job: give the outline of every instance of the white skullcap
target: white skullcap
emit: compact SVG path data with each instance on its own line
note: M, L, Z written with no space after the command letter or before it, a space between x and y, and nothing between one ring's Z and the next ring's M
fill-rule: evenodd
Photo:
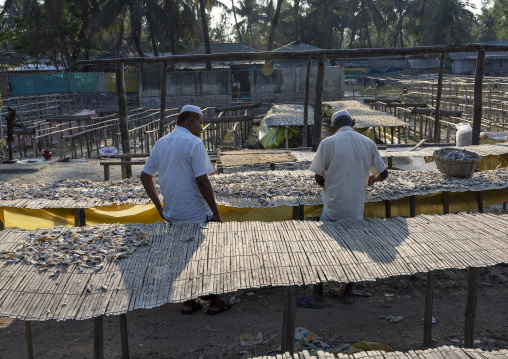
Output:
M203 116L203 114L200 108L196 106L190 105L186 105L181 109L180 113L187 112L193 112L198 114L202 116Z
M349 112L345 110L341 110L341 111L336 112L332 115L331 122L333 125L333 121L337 118L341 116L347 116L352 119L352 117Z

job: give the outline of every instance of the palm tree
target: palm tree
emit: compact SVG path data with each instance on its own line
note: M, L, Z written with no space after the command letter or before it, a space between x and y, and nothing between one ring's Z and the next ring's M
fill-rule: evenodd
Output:
M262 12L262 10L255 0L242 0L237 2L238 6L236 7L236 11L239 16L245 18L238 23L238 27L244 29L244 37L245 41L249 40L248 46L255 48L259 47L256 43L253 29L253 25L257 24L263 21L265 17Z
M267 47L267 51L271 51L273 46L273 43L278 22L282 4L283 0L277 0L277 4L274 16L273 17L271 23L270 31L268 41Z
M421 22L422 30L422 41L424 45L431 44L436 45L438 44L449 45L468 43L471 39L470 31L473 25L473 14L464 8L463 4L458 0L433 0Z

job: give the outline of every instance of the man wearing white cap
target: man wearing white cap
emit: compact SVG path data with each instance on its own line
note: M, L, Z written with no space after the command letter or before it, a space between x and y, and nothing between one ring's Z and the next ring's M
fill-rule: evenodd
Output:
M331 222L343 219L356 220L363 220L366 186L388 178L388 172L375 143L371 140L353 130L355 123L348 111L340 111L333 114L331 129L334 135L323 140L320 144L310 168L315 174L315 180L323 189L323 209L320 220L324 222ZM299 298L297 302L299 306L319 309L324 308L323 283L314 286L313 296ZM352 286L349 282L345 287L342 301L346 304L353 304Z
M204 117L199 107L186 104L181 110L177 118L177 127L169 134L163 137L156 142L144 167L140 177L146 192L162 218L171 222L202 222L210 221L222 222L215 200L211 184L207 176L213 169L206 150L200 139L203 128ZM207 296L211 301L207 314L216 314L230 309L230 305L225 303L217 296ZM192 300L184 303L182 311L186 315L203 308L201 303ZM163 205L160 201L152 177L158 172L160 189L163 197Z

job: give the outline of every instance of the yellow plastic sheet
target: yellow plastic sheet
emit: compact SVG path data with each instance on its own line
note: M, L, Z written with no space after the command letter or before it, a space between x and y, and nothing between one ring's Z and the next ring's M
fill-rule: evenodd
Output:
M56 226L74 226L74 209L41 209L37 210L2 207L0 211L0 218L6 228L20 228L30 230L38 228L48 228ZM119 223L123 224L132 223L155 223L161 221L160 217L153 204L147 205L126 205L85 209L85 217L87 225ZM289 220L293 219L293 206L283 206L271 208L235 208L223 206L218 206L223 222L236 221L263 221L268 222ZM469 210L474 210L478 208L477 192L450 192L449 197L449 212L457 212ZM436 193L416 196L416 215L425 214L443 214L443 208L442 193ZM508 201L508 189L482 191L483 206L488 206ZM382 218L386 217L386 201L365 203L364 216ZM391 216L410 216L410 199L407 197L391 202ZM316 206L304 206L304 214L305 218L321 216L322 205Z
M18 228L32 230L39 228L49 228L57 226L74 226L74 209L35 209L15 208L3 207L3 215L5 220L4 223L6 228Z
M161 221L161 217L153 204L141 205L131 205L123 204L125 205L117 206L98 207L87 209L85 211L85 220L87 225L93 225L106 223L107 224L119 223L123 224L134 223L155 223Z
M376 142L375 133L374 128L370 127L366 128L355 128L355 131L367 137L373 141Z

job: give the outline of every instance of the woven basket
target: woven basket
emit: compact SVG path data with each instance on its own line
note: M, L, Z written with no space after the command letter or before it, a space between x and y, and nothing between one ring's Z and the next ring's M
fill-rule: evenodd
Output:
M438 169L444 174L451 177L466 178L471 177L482 160L482 156L470 151L463 150L459 150L455 148L441 148L443 149L436 150L433 155ZM450 159L444 158L446 154L451 151L459 151L464 153L468 155L469 159L462 160Z

